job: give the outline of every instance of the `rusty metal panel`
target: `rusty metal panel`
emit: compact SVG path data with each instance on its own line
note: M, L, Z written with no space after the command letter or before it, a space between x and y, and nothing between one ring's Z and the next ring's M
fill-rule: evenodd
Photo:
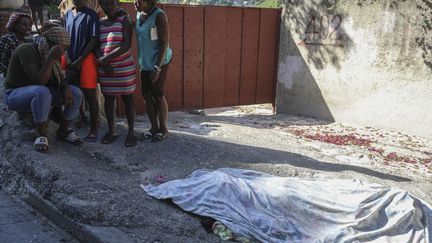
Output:
M184 88L184 108L202 108L204 104L203 101L204 88L203 71L204 39L204 7L198 6L196 7L188 6L184 8L184 84L183 82Z
M278 47L277 42L279 27L278 28L279 18L279 11L276 9L260 9L260 29L259 42L258 65L256 97L255 103L269 103L273 102L274 85L276 84L276 78L275 67L277 64L277 56L276 58Z
M204 108L261 103L274 101L277 66L277 57L280 22L280 11L272 9L244 8L233 8L227 7L170 5L160 4L168 15L171 35L170 45L174 52L173 61L169 71L167 87L167 97L171 110L195 108ZM138 113L145 112L145 104L140 93L140 80L138 75L138 85L135 98ZM135 21L136 13L133 4L125 3L121 5ZM137 54L135 32L132 44L132 52L137 62ZM119 112L124 113L123 106L119 103Z
M208 6L205 9L205 27L204 32L205 34L204 43L204 106L208 108L215 107L222 107L224 104L224 90L225 68L226 33L226 27L225 23L226 19L226 8L222 7Z
M242 44L242 61L241 70L240 93L240 105L254 104L255 102L258 58L259 37L260 9L251 9L243 8L243 21Z
M224 106L233 106L239 104L240 80L241 74L241 66L242 44L242 8L227 8L226 13L226 44L225 69L224 92Z
M169 68L167 80L166 95L167 101L170 109L175 110L182 109L183 105L183 20L184 22L183 13L183 7L179 6L162 6L162 8L166 13L168 17L170 34L170 39L169 43L173 53L172 61Z

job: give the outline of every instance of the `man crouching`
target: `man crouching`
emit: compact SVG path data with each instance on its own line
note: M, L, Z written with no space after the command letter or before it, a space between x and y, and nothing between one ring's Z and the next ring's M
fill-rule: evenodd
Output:
M59 139L78 145L82 143L81 137L70 129L71 121L77 117L82 98L82 94L80 90L74 86L68 85L61 67L60 61L61 57L70 44L70 39L69 35L62 26L52 23L46 23L41 29L42 40L38 43L28 43L18 46L12 55L8 68L7 75L5 82L5 97L7 106L10 110L22 112L32 112L38 134L33 147L40 152L48 152L48 141L47 137L48 127L48 118L51 106L59 106L64 105L63 118L56 134Z

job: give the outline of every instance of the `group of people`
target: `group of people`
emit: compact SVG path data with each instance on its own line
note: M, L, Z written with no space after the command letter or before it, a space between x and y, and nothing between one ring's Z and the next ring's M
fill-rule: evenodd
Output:
M57 138L79 146L84 141L97 142L99 122L98 85L104 97L104 109L109 131L100 139L103 144L113 143L118 137L114 124L115 110L115 99L120 96L125 104L126 115L129 129L124 144L128 147L137 145L137 137L134 131L135 109L134 97L137 75L134 58L131 52L132 33L135 28L141 81L141 93L146 103L147 113L152 127L139 137L159 142L168 137L167 125L168 107L164 94L168 70L173 51L169 48L169 36L168 19L164 11L156 6L157 0L135 0L136 22L132 22L130 16L121 8L116 0L99 0L97 5L104 13L96 13L97 9L89 4L90 0L63 0L60 6L63 18L59 21L45 21L39 31L40 35L36 41L25 42L30 35L32 20L29 14L18 11L12 14L7 25L8 33L0 37L0 73L4 74L5 100L9 110L32 113L38 134L34 144L36 151L48 152L48 121L51 110L61 114ZM86 122L85 103L89 104L90 128L88 135L82 139L70 126L76 118L78 126Z

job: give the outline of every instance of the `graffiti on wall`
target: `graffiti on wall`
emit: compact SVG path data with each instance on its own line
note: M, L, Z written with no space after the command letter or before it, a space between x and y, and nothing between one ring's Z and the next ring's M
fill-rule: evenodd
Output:
M343 20L342 15L332 15L312 16L310 17L306 28L304 32L301 37L301 41L298 45L305 46L311 45L322 46L326 46L343 47L343 41L344 37L341 28Z

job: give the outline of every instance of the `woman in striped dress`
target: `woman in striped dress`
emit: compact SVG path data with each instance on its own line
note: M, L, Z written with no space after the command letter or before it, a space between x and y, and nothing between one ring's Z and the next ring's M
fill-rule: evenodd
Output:
M99 64L99 79L101 90L105 99L105 113L107 120L109 130L107 134L102 138L101 142L105 144L109 144L115 141L118 136L114 129L114 122L115 96L121 96L125 104L127 118L129 131L125 141L127 147L136 146L137 140L134 131L135 107L133 95L136 85L136 74L134 61L130 52L132 33L132 26L130 18L124 10L120 9L116 0L99 0L99 4L107 16L100 20L100 56L98 60Z

